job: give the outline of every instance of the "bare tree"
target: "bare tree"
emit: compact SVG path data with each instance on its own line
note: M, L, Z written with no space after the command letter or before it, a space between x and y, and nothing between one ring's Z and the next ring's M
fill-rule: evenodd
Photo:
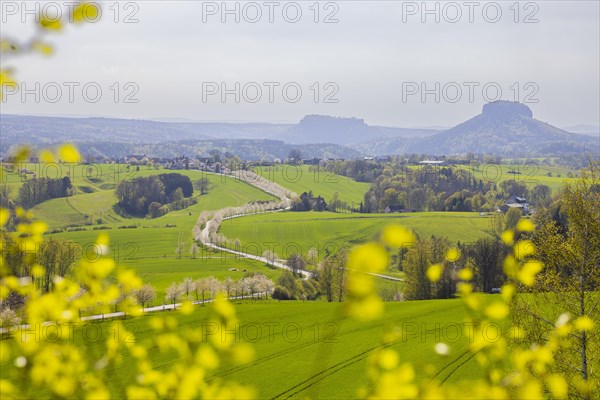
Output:
M144 309L146 305L151 303L156 297L156 291L153 286L145 283L142 287L133 291L133 295L137 301L142 307Z

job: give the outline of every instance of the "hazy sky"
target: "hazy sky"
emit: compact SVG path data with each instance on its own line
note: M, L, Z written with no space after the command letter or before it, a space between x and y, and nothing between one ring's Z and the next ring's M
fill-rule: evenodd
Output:
M579 124L599 125L600 95L600 1L585 1L489 2L426 2L424 11L422 2L377 1L292 2L103 1L101 21L81 26L70 26L61 33L48 35L46 39L57 47L54 56L47 58L37 55L2 60L3 67L12 66L28 92L8 96L8 100L1 104L2 113L61 115L92 115L128 118L209 120L214 121L297 121L308 113L363 118L368 124L410 127L451 126L479 113L486 100L499 98L527 102L536 118L561 127ZM1 35L25 40L34 33L35 17L22 8L23 1L1 1ZM39 2L39 9L51 14L61 2ZM27 2L32 11L36 2ZM229 90L223 100L222 89Z

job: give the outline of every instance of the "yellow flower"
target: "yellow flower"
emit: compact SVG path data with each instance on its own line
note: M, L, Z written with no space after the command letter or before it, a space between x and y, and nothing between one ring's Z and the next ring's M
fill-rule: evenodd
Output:
M468 281L472 279L473 277L473 272L471 269L467 268L462 268L458 273L458 278L461 280Z
M72 18L74 23L79 23L87 21L95 21L98 17L99 11L97 5L93 3L82 2L73 9L73 14Z
M574 321L574 325L577 330L584 331L590 331L594 328L595 324L593 320L588 316L587 315L583 315Z
M378 360L378 364L382 369L387 370L391 370L397 367L399 361L399 357L397 352L391 349L383 349L379 354Z
M535 227L535 224L529 219L528 219L523 218L518 221L517 226L516 225L517 230L524 232L530 232L534 231Z
M535 278L538 273L543 269L543 264L538 261L527 261L523 266L517 274L517 278L525 285L530 286L535 282Z
M533 243L529 240L522 240L517 243L514 247L514 253L515 257L519 260L521 260L527 257L528 256L535 254L535 247Z
M445 259L450 262L455 262L459 260L461 256L461 253L459 249L457 248L450 248L446 253Z
M75 163L80 161L81 157L77 149L74 145L70 144L66 144L59 147L59 155L61 159L65 162L69 163L71 162Z
M504 300L504 301L508 303L513 297L516 291L516 288L514 284L509 283L502 285L501 291L501 295Z
M382 238L385 244L391 247L407 247L411 245L416 241L415 237L413 233L407 229L401 226L397 225L390 225L383 229Z
M180 310L182 314L187 315L192 314L194 310L194 308L193 304L189 301L183 301L181 305Z
M512 245L514 241L514 232L510 230L506 230L508 231L504 231L501 236L502 241L508 246Z
M6 225L6 224L8 221L10 215L8 210L7 210L0 208L0 227Z
M41 150L39 153L39 158L42 163L51 163L55 162L55 160L54 156L51 151L45 150Z
M349 269L366 272L383 272L388 266L388 255L384 248L377 244L373 243L358 246L351 251L348 257L347 265Z
M506 275L510 277L515 277L519 269L519 266L515 259L512 255L509 255L504 259L503 264L503 270Z
M540 400L544 399L542 387L539 381L532 379L528 379L524 384L517 393L517 398L524 399L540 399Z
M489 318L497 320L501 320L507 317L509 313L509 309L508 305L503 302L497 301L486 307L485 312Z
M561 399L567 398L568 392L568 385L566 381L562 375L558 374L550 374L546 379L547 386L551 393L554 398Z
M47 15L46 16L44 12L40 17L39 23L42 28L49 30L53 30L57 31L62 29L63 25L61 20L57 17L51 18Z
M441 265L437 264L436 264L429 266L429 267L426 272L427 278L432 282L436 282L440 280L443 271Z
M373 294L363 298L357 299L353 299L345 303L346 314L354 319L365 322L374 320L380 317L383 313L384 308L383 303L379 297Z
M7 70L0 70L0 100L4 100L3 91L4 87L16 88L17 86L16 82L13 79L9 71Z

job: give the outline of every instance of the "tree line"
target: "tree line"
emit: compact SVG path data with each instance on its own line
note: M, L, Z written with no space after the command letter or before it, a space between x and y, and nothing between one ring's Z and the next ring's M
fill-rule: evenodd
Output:
M69 177L66 176L62 178L35 178L25 181L19 190L19 201L22 206L27 209L48 200L56 198L66 197L72 194L72 185Z

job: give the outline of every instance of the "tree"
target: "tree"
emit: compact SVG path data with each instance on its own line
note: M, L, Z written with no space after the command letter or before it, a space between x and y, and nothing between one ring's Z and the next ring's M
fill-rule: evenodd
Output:
M300 299L301 286L299 287L294 276L290 271L286 270L277 280L277 287L285 288L285 289L289 295L289 299ZM279 293L284 295L287 293L285 292ZM278 298L283 300L285 298Z
M166 289L166 293L165 298L167 302L171 302L174 306L180 298L183 292L182 287L180 284L174 282Z
M153 286L145 283L142 287L133 291L133 295L137 301L142 307L144 309L146 305L150 304L156 297L156 291Z
M208 194L209 185L209 180L206 178L201 178L197 180L194 183L195 188L199 190L202 196L203 195Z
M490 217L490 223L492 231L494 232L497 237L500 237L502 233L504 230L505 222L505 218L503 213L499 211L493 210L493 211Z
M334 300L335 284L335 280L337 269L340 268L337 258L333 256L326 258L321 265L318 276L318 279L321 292L325 294L328 302L332 302Z
M44 274L40 280L40 285L43 291L47 292L51 290L56 277L64 277L68 274L71 267L75 262L77 258L76 250L77 246L75 242L58 238L51 238L41 244L38 254L38 263L45 268Z
M222 290L222 285L220 281L213 276L209 276L206 280L206 284L210 299L214 299L215 295Z
M448 239L433 236L428 239L420 239L408 250L406 258L406 265L404 269L406 276L406 289L405 294L407 299L414 300L422 300L436 298L445 298L449 297L453 283L452 271L449 265L444 268L440 281L433 283L427 278L427 271L431 265L444 263L445 255L450 246Z
M191 256L192 254L192 259L195 259L197 254L198 254L199 250L199 247L195 242L191 244L190 251Z
M228 277L226 277L223 282L223 288L225 291L227 295L227 297L229 300L231 296L231 292L235 290L235 287L236 283L232 278Z
M554 328L554 323L562 314L566 318L589 319L598 322L600 315L599 307L600 297L597 292L600 282L600 165L594 163L574 182L565 183L562 192L561 206L566 216L566 232L552 216L551 210L541 209L535 217L539 227L530 237L538 252L537 256L546 266L530 289L537 294L527 301L519 301L518 306L521 311L515 314L522 317L516 322L523 326L535 341ZM598 372L590 367L590 363L595 361L600 353L600 336L598 331L577 330L569 335L568 349L558 355L557 368L562 372L576 371L584 381L598 380Z
M299 165L302 159L301 151L295 148L289 151L288 158L289 163L293 165Z
M426 275L427 269L432 263L430 262L429 247L428 241L424 240L418 240L409 250L407 254L407 263L404 269L406 273L406 287L405 294L407 299L412 300L422 300L432 298L432 292L431 285Z
M207 294L210 293L210 283L208 279L209 278L203 278L196 280L195 285L196 298L198 301L198 295L199 293L202 301L202 305L204 305L206 297Z
M182 289L183 293L185 293L187 299L189 300L190 294L195 291L195 286L196 284L191 278L187 277L183 280L182 285Z
M523 215L521 209L517 208L510 208L507 212L505 218L505 230L511 230L515 228L519 220L520 220Z
M468 252L472 259L475 266L475 274L478 285L485 293L491 293L492 288L499 287L502 279L502 272L503 248L502 243L497 239L488 238L478 239L478 241L468 248Z
M293 274L299 274L299 270L300 271L304 270L306 263L301 255L297 254L291 254L287 260L287 264L290 268Z
M8 209L12 208L11 205L10 192L11 194L11 187L7 184L1 184L0 187L0 207L5 208L3 209Z
M275 253L270 250L265 250L263 253L262 257L266 259L267 264L273 264L275 261L276 257L277 257Z

